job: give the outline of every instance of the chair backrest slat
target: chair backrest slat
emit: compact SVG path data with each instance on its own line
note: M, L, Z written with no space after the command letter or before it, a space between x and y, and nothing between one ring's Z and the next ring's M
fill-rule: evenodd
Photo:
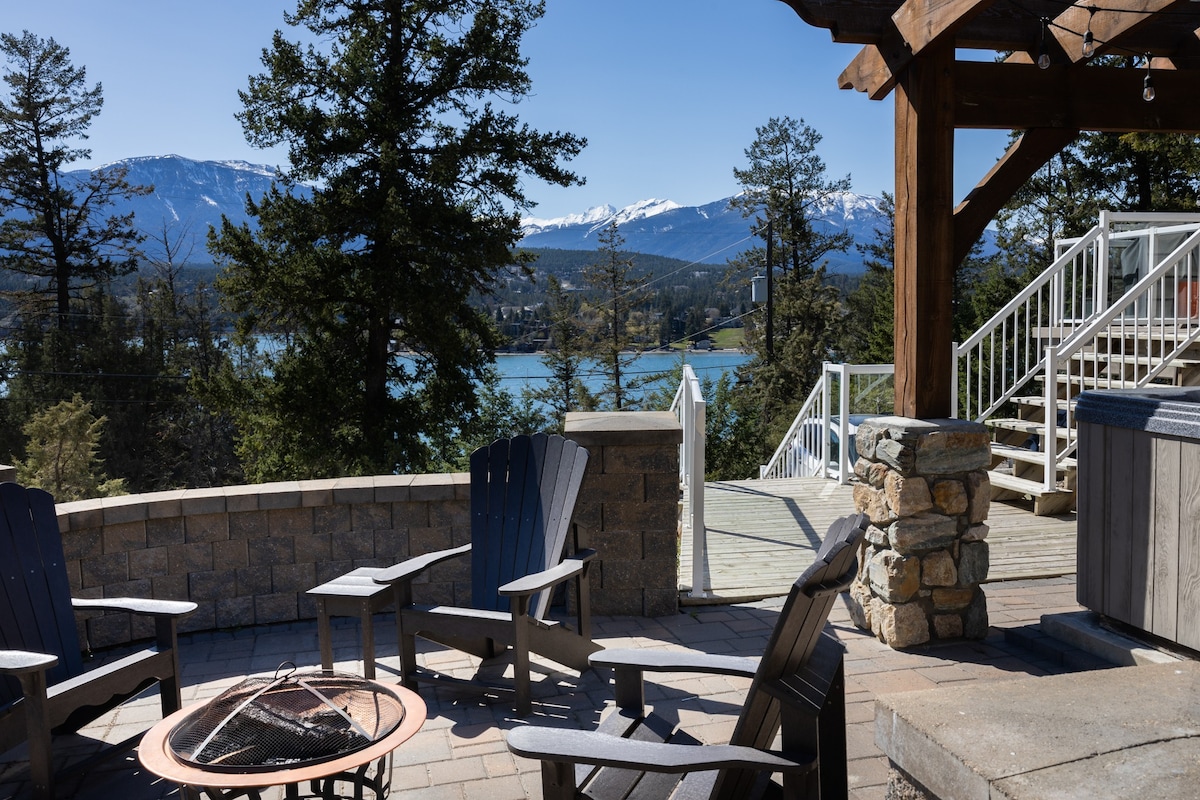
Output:
M4 607L0 609L0 649L21 649L54 654L59 657L59 664L47 673L47 679L52 685L82 672L82 661L66 570L62 543L52 496L40 489L28 488L6 481L0 485L0 577L4 584ZM10 681L0 692L5 702L21 695L15 681Z
M472 606L488 610L508 610L508 599L498 596L498 587L510 581L545 569L561 561L571 515L587 458L586 450L558 435L539 434L499 440L471 454ZM539 595L531 605L531 615L542 617L550 599Z
M860 516L840 518L829 530L812 564L793 585L774 628L749 691L730 743L764 749L770 749L779 730L781 713L779 697L788 695L787 691L770 691L771 688L783 689L812 656L837 596L833 593L820 593L812 591L821 585L835 582L854 569L860 544L867 527L867 518ZM734 798L747 796L756 777L755 772L722 771L714 789L713 797Z

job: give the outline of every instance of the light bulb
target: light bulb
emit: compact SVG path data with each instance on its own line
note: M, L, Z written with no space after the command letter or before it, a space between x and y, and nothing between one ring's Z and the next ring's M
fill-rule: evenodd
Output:
M1144 101L1149 102L1153 101L1156 95L1151 75L1149 73L1144 77L1142 97Z
M1094 55L1095 51L1094 36L1090 29L1085 32L1083 39L1082 54L1084 59L1089 59Z
M1049 68L1051 64L1051 60L1049 54L1044 52L1039 55L1037 63L1038 67L1044 70Z

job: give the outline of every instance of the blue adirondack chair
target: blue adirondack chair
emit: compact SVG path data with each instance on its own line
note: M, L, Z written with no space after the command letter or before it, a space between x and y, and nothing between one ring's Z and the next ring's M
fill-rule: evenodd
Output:
M846 798L847 786L843 657L843 645L823 630L837 594L849 587L857 571L856 557L868 523L862 516L841 518L831 527L812 564L793 585L761 659L690 653L637 650L604 650L590 657L592 664L614 670L615 706L596 732L534 726L513 729L506 740L510 750L520 756L542 760L543 800L686 797L737 800L781 793L783 798ZM646 672L687 672L745 676L752 680L729 745L705 746L666 718L646 713L643 677ZM782 774L782 786L770 782L771 773ZM781 750L771 750L780 732Z
M573 512L588 458L586 449L558 435L539 434L499 440L472 453L470 501L471 543L407 560L373 576L377 582L391 584L395 589L402 683L415 690L417 680L459 684L463 681L418 667L416 660L415 635L488 659L511 647L515 674L512 685L488 683L477 676L470 684L515 691L515 708L522 716L531 710L529 655L533 652L580 672L588 669L588 656L599 648L591 641L588 581L588 566L596 551L580 548L577 540L567 552ZM471 563L471 607L417 605L412 602L412 581L431 566L470 554ZM576 606L575 627L547 618L553 587L574 579Z
M131 598L71 599L54 501L48 492L7 482L0 484L0 649L0 753L28 740L31 777L35 798L54 797L54 773L51 745L52 733L72 732L158 682L163 716L180 708L179 662L176 647L177 620L195 611L195 603ZM156 618L156 644L85 672L73 609L122 611ZM137 736L117 747L134 745Z

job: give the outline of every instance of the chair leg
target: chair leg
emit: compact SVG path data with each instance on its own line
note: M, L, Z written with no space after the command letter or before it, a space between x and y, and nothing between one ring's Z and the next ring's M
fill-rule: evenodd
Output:
M331 634L331 623L325 598L318 596L318 636L320 656L322 669L328 671L333 669L333 660Z
M45 671L39 671L18 675L23 690L26 707L26 730L28 739L30 771L33 788L33 797L37 800L51 800L54 796L53 770L49 716L49 710L47 706L47 684Z
M511 611L514 628L513 643L514 680L515 698L514 704L516 713L520 716L527 716L531 711L530 662L529 654L531 621L528 616L529 598L525 596L514 596L511 600Z
M362 599L359 610L360 632L362 644L364 671L363 676L368 680L373 680L376 674L375 667L375 642L371 604L369 599Z

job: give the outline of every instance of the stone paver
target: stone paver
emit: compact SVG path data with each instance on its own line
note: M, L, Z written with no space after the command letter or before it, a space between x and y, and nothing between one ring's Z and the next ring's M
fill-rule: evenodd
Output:
M472 799L505 800L539 796L539 765L508 753L503 734L517 725L540 724L587 729L595 726L611 697L607 677L591 672L581 676L534 657L534 713L524 721L516 717L501 698L423 687L421 693L429 707L429 718L422 731L394 754L392 797L402 800ZM845 603L836 604L830 620L837 636L846 644L848 773L853 799L883 800L888 764L874 742L874 698L880 694L1009 679L1064 670L1006 641L1001 628L1036 625L1042 613L1077 610L1072 578L989 584L984 586L993 628L984 641L953 641L896 652L853 626ZM604 646L700 650L747 655L760 655L781 603L782 598L742 605L690 607L673 616L656 618L604 617L595 620L595 639ZM182 637L181 652L185 703L210 698L255 670L273 671L281 661L290 660L303 669L320 667L314 621ZM704 741L727 737L747 682L728 678L667 675L646 694L662 714L682 721ZM135 800L179 796L176 788L145 773L130 754L107 762L81 779L64 781L62 796ZM157 696L152 692L76 736L58 739L59 753L93 751L97 737L112 742L156 719ZM27 770L19 748L0 759L0 797L28 797ZM394 625L387 618L377 620L378 681L396 681ZM359 634L352 620L336 620L333 646L347 660L336 665L339 669L361 669L353 648ZM420 656L455 674L470 675L479 662L425 643Z

